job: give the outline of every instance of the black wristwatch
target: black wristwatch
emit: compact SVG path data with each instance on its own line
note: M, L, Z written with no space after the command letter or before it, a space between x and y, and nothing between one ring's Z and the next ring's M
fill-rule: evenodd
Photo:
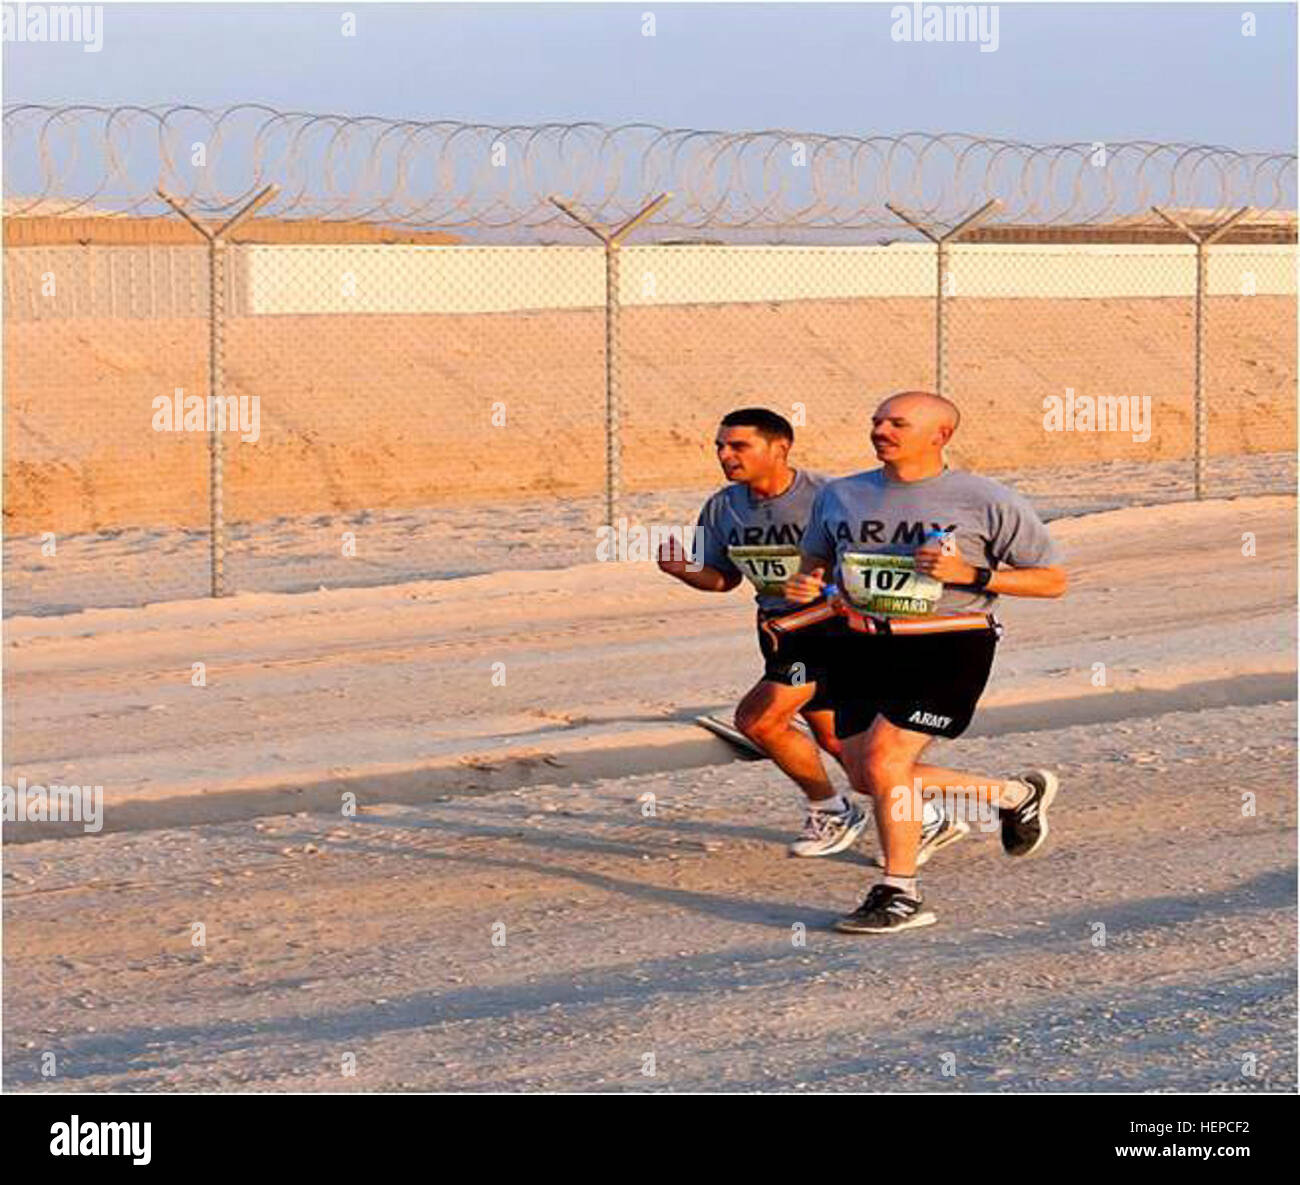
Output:
M974 580L970 582L970 586L977 591L984 591L991 580L993 575L993 570L987 567L976 567Z

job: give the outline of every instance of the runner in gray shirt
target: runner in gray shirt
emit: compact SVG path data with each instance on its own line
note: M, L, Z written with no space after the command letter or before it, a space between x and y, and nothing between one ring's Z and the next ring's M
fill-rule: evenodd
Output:
M942 452L960 422L952 402L927 392L903 392L886 400L873 415L872 441L883 468L830 482L816 499L804 538L801 573L786 584L788 599L803 605L825 595L829 572L835 581L834 602L843 610L827 670L845 767L856 789L873 798L886 875L857 910L836 922L837 930L881 935L935 922L934 913L924 910L916 875L923 791L942 793L952 816L952 799L998 810L1004 849L1009 855L1028 855L1039 848L1048 835L1047 811L1057 791L1057 778L1043 769L1003 781L919 763L933 736L958 737L967 727L989 676L1000 628L990 611L998 595L1056 597L1065 593L1066 577L1048 532L1022 496L992 480L946 469Z
M740 480L716 491L703 506L697 524L698 561L730 577L736 583L748 577L755 586L755 601L761 613L781 613L796 607L784 597L784 582L798 571L802 537L815 498L828 478L805 470L790 470L789 483L782 493L766 496L756 493L751 485ZM778 551L788 551L788 558L778 558Z
M942 533L949 540L947 548L973 567L994 571L1004 563L1019 569L1059 566L1061 557L1046 528L1022 495L989 478L946 468L933 476L907 481L892 477L885 467L838 479L824 489L813 508L804 542L804 552L820 557L834 557L838 587L845 589L854 583L854 573L840 570L845 553L914 556L929 534ZM929 613L944 615L990 610L998 598L991 589L945 583Z
M676 543L668 543L660 553L659 568L700 591L727 592L747 578L754 586L758 609L759 641L766 667L760 681L744 696L735 713L735 727L765 752L801 788L807 800L807 816L802 834L789 847L792 856L826 856L850 846L867 826L866 812L835 791L826 773L819 748L839 760L842 750L825 690L823 630L809 630L777 654L762 625L767 618L795 607L784 599L783 585L799 569L801 540L812 503L825 478L789 466L788 457L793 441L793 428L785 418L767 409L752 408L733 411L723 419L716 435L717 457L729 484L710 497L699 516L694 563L688 562ZM804 717L814 739L793 726L796 714Z

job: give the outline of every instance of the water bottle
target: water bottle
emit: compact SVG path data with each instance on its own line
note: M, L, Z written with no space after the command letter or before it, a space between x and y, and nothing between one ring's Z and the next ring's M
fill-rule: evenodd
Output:
M949 536L949 532L932 528L926 532L921 543L918 548L926 546L936 541L942 549L944 542Z

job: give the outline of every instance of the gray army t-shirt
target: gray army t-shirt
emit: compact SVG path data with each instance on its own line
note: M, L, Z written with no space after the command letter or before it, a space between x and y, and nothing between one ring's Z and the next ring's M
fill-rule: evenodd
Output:
M989 478L947 469L933 477L911 482L893 481L882 468L837 479L826 484L814 502L802 546L805 554L834 564L836 583L843 587L840 563L846 551L908 556L917 550L929 530L951 532L959 555L971 565L996 569L1004 563L1014 567L1049 567L1061 563L1060 553L1032 507L1019 493ZM985 611L996 602L996 595L959 586L945 586L933 612L944 614Z
M828 480L824 475L798 470L789 489L774 498L757 498L743 482L732 483L713 494L703 507L698 520L697 561L726 575L748 577L768 571L774 584L780 577L782 565L791 576L798 571L799 557L795 554L785 563L758 554L742 552L736 557L731 548L783 548L798 552L815 497ZM756 601L761 611L771 612L797 608L779 595L756 592Z

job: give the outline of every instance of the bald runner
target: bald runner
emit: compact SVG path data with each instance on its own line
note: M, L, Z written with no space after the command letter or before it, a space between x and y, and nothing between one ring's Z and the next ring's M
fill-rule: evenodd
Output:
M924 907L917 874L924 794L960 802L997 811L1004 851L1023 857L1038 850L1048 835L1047 813L1057 791L1057 778L1045 769L1001 779L924 764L921 758L935 737L956 738L967 729L989 676L1002 628L993 613L1000 596L1060 597L1067 583L1058 550L1026 499L994 480L946 467L943 451L961 423L953 402L930 392L906 391L885 399L872 417L871 441L881 467L829 482L815 500L803 538L800 573L785 585L788 600L805 606L823 597L833 581L844 613L836 622L826 672L845 769L856 790L871 797L886 871L857 910L835 923L843 931L879 935L934 923L935 914Z

